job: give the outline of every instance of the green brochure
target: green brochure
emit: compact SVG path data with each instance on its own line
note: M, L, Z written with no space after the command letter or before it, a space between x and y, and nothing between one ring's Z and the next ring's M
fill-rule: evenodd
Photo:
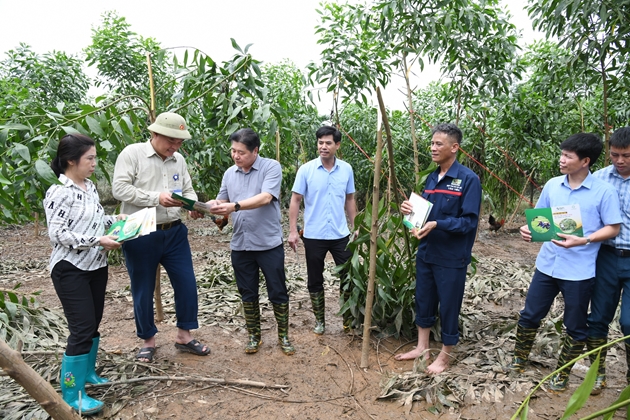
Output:
M561 240L557 233L575 235L581 237L583 236L583 228L579 204L569 204L571 205L557 206L548 208L526 209L525 212L528 226L532 236L532 242L541 242L550 241L553 239Z
M174 199L179 201L183 203L183 208L190 211L196 211L208 214L210 214L209 206L205 203L186 198L175 193L172 193L171 196Z

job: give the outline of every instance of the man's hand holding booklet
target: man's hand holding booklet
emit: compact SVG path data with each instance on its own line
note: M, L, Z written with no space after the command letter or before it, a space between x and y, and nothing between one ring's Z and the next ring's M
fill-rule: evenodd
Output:
M433 204L416 193L412 192L409 198L409 202L412 204L413 208L412 212L404 217L403 224L409 229L421 229L426 222L429 214L432 208Z

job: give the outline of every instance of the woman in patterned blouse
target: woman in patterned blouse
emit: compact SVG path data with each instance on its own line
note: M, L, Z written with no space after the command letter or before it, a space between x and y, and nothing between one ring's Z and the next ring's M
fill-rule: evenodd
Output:
M94 172L96 165L96 152L94 140L84 135L72 134L61 138L57 154L50 166L61 182L50 187L47 191L44 203L49 234L53 248L49 267L53 283L67 319L70 333L62 363L60 380L63 399L76 410L86 414L99 412L104 404L100 401L85 395L85 383L100 383L108 381L95 373L95 364L100 336L98 329L102 317L108 273L107 262L107 251L121 247L114 236L105 236L105 232L117 217L105 215L94 183L88 179Z

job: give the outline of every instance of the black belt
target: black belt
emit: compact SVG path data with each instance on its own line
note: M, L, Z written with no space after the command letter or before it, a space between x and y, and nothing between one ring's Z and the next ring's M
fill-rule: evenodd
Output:
M180 225L182 222L181 220L177 220L170 222L161 224L157 224L156 227L157 230L167 230L172 228L173 227Z
M630 250L624 249L618 249L608 245L602 245L603 248L608 251L613 253L618 256L623 257L630 257Z

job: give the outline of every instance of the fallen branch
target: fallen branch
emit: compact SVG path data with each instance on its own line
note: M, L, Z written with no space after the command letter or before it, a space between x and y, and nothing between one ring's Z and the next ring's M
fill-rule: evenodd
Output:
M0 340L0 365L6 374L7 374L22 386L40 405L52 418L60 420L76 420L81 418L70 406L66 404L58 393L53 388L50 383L45 380L31 367L23 360L19 352L14 350L7 345L4 341Z
M117 381L111 381L106 383L89 385L89 387L102 387L123 384L127 384L150 381L179 381L192 382L211 383L223 385L248 386L253 387L273 389L285 389L291 387L288 385L269 385L265 383L245 380L233 380L217 378L193 377L156 376L149 376Z

